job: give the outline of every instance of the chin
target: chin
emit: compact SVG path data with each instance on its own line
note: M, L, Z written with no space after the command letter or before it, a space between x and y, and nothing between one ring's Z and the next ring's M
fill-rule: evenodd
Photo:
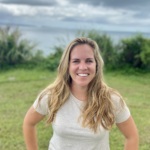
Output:
M78 83L77 85L80 87L88 87L89 83Z

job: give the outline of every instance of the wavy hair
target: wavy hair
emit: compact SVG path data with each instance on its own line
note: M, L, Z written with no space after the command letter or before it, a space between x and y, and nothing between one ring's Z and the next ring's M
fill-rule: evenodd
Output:
M110 130L115 121L114 118L114 107L111 98L111 94L115 93L116 94L122 99L120 94L115 90L107 86L103 79L103 65L104 65L102 57L101 57L99 48L96 42L89 38L82 37L74 39L69 45L68 45L64 51L59 64L58 69L58 73L56 78L54 82L44 89L40 95L39 100L41 100L44 95L47 94L48 96L48 103L49 113L47 121L47 123L52 123L54 120L57 112L62 105L66 102L69 97L70 93L71 78L69 74L69 70L70 54L73 48L78 45L85 44L89 45L93 50L94 55L96 63L96 72L95 76L91 82L89 83L88 88L87 102L82 112L80 117L82 117L82 126L90 128L92 131L96 132L99 126L102 125L105 129Z

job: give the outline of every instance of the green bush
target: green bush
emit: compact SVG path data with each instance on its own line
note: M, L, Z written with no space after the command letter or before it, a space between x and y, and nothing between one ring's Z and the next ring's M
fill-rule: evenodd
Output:
M58 46L54 47L55 50L54 53L51 54L46 57L41 64L41 66L45 69L51 70L52 71L56 70L59 64L60 59L63 51L63 48Z
M77 37L81 36L90 38L96 41L98 45L100 48L100 52L104 60L105 65L107 69L115 69L138 70L143 70L145 71L150 69L150 39L146 38L141 35L137 35L133 37L129 38L123 39L118 43L120 44L114 45L114 44L112 40L108 35L95 30L91 30L86 32L82 31L77 33ZM32 51L35 49L35 45L31 44L30 41L26 40L27 39L22 39L21 34L21 32L17 29L19 28L13 29L12 30L9 26L4 28L0 28L0 69L8 69L16 67L28 68L29 69L35 68L46 69L53 71L57 69L63 50L63 46L55 46L54 49L55 51L47 56L44 56L42 50L40 50Z
M145 41L142 46L142 50L140 54L140 57L144 66L150 69L150 39L145 39Z
M44 67L42 65L46 58L44 55L42 50L37 50L30 60L27 61L22 64L19 64L18 67L29 69L37 68L41 69Z
M0 68L2 68L6 66L12 66L23 63L26 61L30 60L32 57L32 52L31 50L36 46L32 44L28 41L29 40L23 39L22 40L21 33L18 28L14 29L11 29L10 27L6 27L4 28L0 28Z
M145 38L141 35L136 35L136 36L129 38L121 40L121 42L119 48L120 54L119 58L120 62L120 66L127 66L132 68L136 68L143 69L149 68L150 60L150 39L147 39Z

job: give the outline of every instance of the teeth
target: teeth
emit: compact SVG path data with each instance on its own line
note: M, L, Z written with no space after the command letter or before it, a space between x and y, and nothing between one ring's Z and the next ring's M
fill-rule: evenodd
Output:
M88 74L77 74L82 77L88 76Z

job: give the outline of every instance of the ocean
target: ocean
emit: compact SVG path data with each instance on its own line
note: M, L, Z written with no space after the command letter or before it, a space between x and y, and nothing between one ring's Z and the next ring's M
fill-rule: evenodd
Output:
M66 28L48 27L40 27L24 26L19 27L19 28L23 36L23 38L25 38L32 42L36 44L36 49L41 50L43 51L44 55L47 55L53 52L55 46L61 46L59 45L65 46L76 37L80 36L78 34L78 32L81 30L76 29ZM115 44L124 38L128 38L135 35L141 32L132 32L114 31L104 31L96 30L96 31L101 33L105 33L109 36L110 36L114 44ZM149 38L150 38L150 33L143 32L145 33L141 33L144 37ZM89 30L84 30L87 31ZM91 29L92 31L92 28Z

